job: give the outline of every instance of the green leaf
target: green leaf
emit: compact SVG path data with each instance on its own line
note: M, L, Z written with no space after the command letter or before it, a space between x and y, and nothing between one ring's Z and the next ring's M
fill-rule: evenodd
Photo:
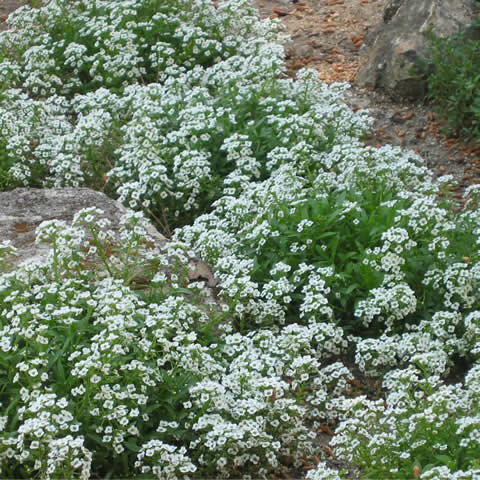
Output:
M359 284L355 283L351 285L344 291L345 296L349 294L358 288L359 288Z
M335 233L335 237L332 239L328 245L328 251L330 254L330 258L332 263L334 263L338 246L340 241L340 237L338 233Z
M129 439L128 441L124 443L125 447L130 451L134 452L138 452L140 449L139 445L138 447L135 440L136 439Z
M91 439L94 442L102 446L104 445L101 437L95 433L91 432L86 434L86 437Z
M466 461L466 449L464 448L460 448L458 452L456 462L456 467L459 469L463 469L465 461ZM454 469L455 467L455 466L453 467Z
M56 364L55 369L55 375L59 383L64 384L65 382L65 372L61 359L59 359Z
M57 353L49 363L47 369L48 370L50 370L55 363L62 357L64 356L64 354L70 345L71 341L71 337L67 337L64 344L62 349ZM62 335L60 332L56 332L59 337Z
M192 293L192 291L190 289L186 288L179 287L177 288L172 289L172 293L181 293L189 295L193 294Z
M448 465L452 460L453 459L449 456L447 455L441 454L435 456L435 459L441 462L445 465Z
M353 251L355 252L349 252L345 254L340 255L340 259L342 264L346 263L346 261L353 257L355 257L357 254L357 252Z

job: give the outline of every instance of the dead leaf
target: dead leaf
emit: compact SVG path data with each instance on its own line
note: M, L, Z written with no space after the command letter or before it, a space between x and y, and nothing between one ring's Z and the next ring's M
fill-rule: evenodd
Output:
M348 379L347 382L348 383L358 388L361 388L361 383L358 379L352 378L354 379Z
M276 400L276 391L274 388L271 396L271 400L273 404Z
M25 223L16 223L14 227L15 231L18 233L24 233L28 232L32 230L31 226Z
M290 12L285 11L278 8L273 8L273 12L280 17L290 15Z
M337 458L334 452L333 451L330 447L326 445L322 445L322 447L321 447L332 459L336 460Z
M325 433L331 436L334 436L334 432L325 424L321 424L320 426L320 430Z
M360 42L364 43L363 42L363 36L359 35L355 35L351 37L352 43L356 44Z

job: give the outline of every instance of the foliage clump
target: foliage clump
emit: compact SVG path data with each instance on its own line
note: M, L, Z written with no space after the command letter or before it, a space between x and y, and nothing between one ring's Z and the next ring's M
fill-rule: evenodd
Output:
M125 216L119 232L111 231L100 210L92 208L78 212L71 225L58 221L44 222L37 231L37 241L50 243L51 251L46 263L28 262L0 277L1 395L0 469L2 477L85 478L92 476L153 474L158 478L174 478L197 472L201 476L216 474L226 478L238 471L266 477L286 456L297 464L302 455L312 454L315 434L307 425L320 419L330 398L339 398L351 375L341 363L325 364L343 344L342 331L322 323L308 328L297 325L276 333L265 330L247 334L231 333L229 321L202 282L189 283L182 261L185 251L180 244L171 244L162 252L145 231L146 221L139 213ZM319 409L315 415L306 406L306 401L313 402Z
M480 66L478 60L480 56L480 17L477 17L470 28L471 33L461 32L448 37L439 37L431 33L430 37L429 61L431 72L428 78L428 88L429 96L447 122L451 132L468 136L476 143L480 143Z

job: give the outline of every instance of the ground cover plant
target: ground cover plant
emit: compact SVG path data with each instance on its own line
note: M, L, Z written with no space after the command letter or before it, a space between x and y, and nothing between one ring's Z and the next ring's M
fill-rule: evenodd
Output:
M478 36L480 29L480 15L474 19L469 32L460 32L449 37L438 37L430 33L430 57L429 61L431 72L428 78L429 96L447 121L451 132L468 136L476 143L480 143L480 69L477 62L480 52L480 40ZM476 3L478 10L480 3Z
M295 326L278 334L263 330L245 335L231 332L216 304L207 300L204 283L190 284L178 261L183 253L181 245L169 244L167 251L158 251L144 229L144 219L136 213L125 217L119 235L123 248L113 248L118 239L96 208L79 211L71 225L56 221L42 223L36 239L52 244L52 252L44 266L29 262L1 277L2 327L2 432L0 454L2 477L89 478L91 474L125 476L147 474L144 478L170 478L193 473L227 476L239 471L265 476L287 455L294 461L313 450L312 433L304 423L313 416L304 403L309 397L321 408L328 398L340 396L349 374L339 363L322 366L341 343L341 332L321 323L312 328ZM212 325L225 333L212 336ZM142 287L135 281L141 273Z
M315 480L345 478L346 473L330 468L325 451L357 467L364 478L477 478L480 474L480 367L480 219L477 187L466 190L466 207L460 214L448 194L449 178L435 179L416 154L391 147L371 148L361 142L371 122L364 111L352 112L340 99L347 85L322 85L312 71L301 71L295 81L285 78L281 32L277 23L260 19L248 0L142 1L56 0L14 13L11 29L0 35L0 166L2 190L16 186L85 185L104 190L136 211L127 215L117 233L94 207L77 213L72 223L48 222L38 227L37 241L51 244L51 253L43 264L27 262L10 271L8 258L15 250L5 242L0 243L0 462L1 478L239 478L271 478L283 471ZM202 281L189 281L187 263L194 255L211 265L218 283L213 290ZM145 232L147 215L172 240L161 250ZM330 450L319 447L319 432L335 430Z

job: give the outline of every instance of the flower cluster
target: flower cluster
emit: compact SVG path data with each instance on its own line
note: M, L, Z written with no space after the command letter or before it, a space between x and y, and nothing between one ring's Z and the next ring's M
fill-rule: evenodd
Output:
M238 70L236 77L244 75L251 85L269 69L271 79L282 66L283 50L278 25L271 20L259 21L257 13L248 0L222 1L217 6L210 0L159 2L155 0L125 1L59 0L45 3L41 8L22 7L9 16L10 29L0 34L0 118L0 171L4 188L20 185L41 185L47 183L76 186L82 184L103 188L106 175L123 154L114 155L114 149L123 144L121 130L139 104L130 105L132 98L148 96L153 93L147 84L158 85L178 80L177 86L159 94L173 98L185 94L174 90L180 85L187 91L208 75L217 90L223 87L227 71ZM205 154L192 148L193 154L175 160L176 151L170 159L177 164L185 163L178 174L187 189L196 170L203 168L201 161ZM167 110L171 119L167 123L178 124L178 108L187 110L180 118L194 114L190 109L199 103L198 96L191 106L188 98L175 109L173 103ZM209 139L201 120L197 123L204 142ZM180 133L179 141L195 131L194 125ZM137 168L128 174L130 182L139 175ZM144 154L140 144L133 157L142 158ZM162 168L160 161L152 166L154 172ZM156 117L162 113L149 110L148 115ZM196 70L195 74L189 81L189 72ZM123 93L128 86L132 86L130 93ZM144 110L136 120L147 114ZM141 121L136 129L142 129Z
M186 242L214 267L221 281L221 289L239 315L257 323L282 323L301 319L334 320L349 328L354 324L361 330L381 332L385 329L400 333L436 314L439 309L466 314L478 309L478 264L473 256L471 240L478 238L477 213L454 217L448 209L437 204L435 198L438 187L429 180L420 178L426 171L417 165L418 158L387 148L376 150L357 146L355 160L359 170L350 167L354 160L346 149L346 158L337 159L339 147L319 155L316 163L309 166L310 178L306 178L301 167L281 166L264 182L252 182L237 196L225 195L216 202L211 213L198 217L194 223L179 230L176 237ZM401 168L403 173L393 186L387 161L392 169ZM376 170L375 175L367 174L367 165ZM362 182L369 187L360 190Z
M479 365L475 364L466 375L464 386L443 384L438 374L431 372L436 368L429 368L431 359L424 358L423 365L418 368L411 366L405 369L393 370L385 375L384 386L387 392L384 400L372 401L362 396L344 403L345 413L348 418L341 423L332 442L338 454L364 468L366 473L373 478L389 478L396 479L411 478L417 469L417 477L430 479L437 478L477 478L480 473L480 466L478 462L478 444L480 436L479 410L480 372ZM414 355L413 364L417 360Z
M115 90L120 90L133 83L141 82L149 83L164 79L168 76L177 76L197 65L208 65L241 52L255 53L262 36L268 41L277 38L276 34L258 22L256 12L247 1L222 2L216 7L210 0L169 0L161 3L155 0L131 1L56 0L43 2L41 8L23 7L14 12L8 19L11 28L0 35L0 49L9 53L2 65L2 84L8 80L11 85L24 88L33 94L45 97L55 94L70 96L76 93L87 93L103 86ZM245 45L244 39L251 36L256 40Z
M194 472L230 477L234 472L251 473L265 477L280 466L282 458L289 457L296 462L313 451L313 442L317 434L306 420L326 417L329 400L339 403L351 374L341 363L327 364L346 344L340 329L319 322L308 327L293 325L277 333L267 329L246 335L222 333L231 330L231 318L205 293L198 304L199 283L190 285L184 269L177 267L183 258L181 244L158 245L145 231L145 219L133 211L123 218L117 231L109 229L109 222L96 207L78 211L71 225L58 221L43 222L37 229L37 241L50 243L51 251L44 263L27 262L0 277L0 368L6 385L0 410L0 466L3 476L21 477L23 472L48 478L66 477L88 479L91 475L151 473L160 478L176 478ZM305 401L316 405L315 415L307 409Z
M322 367L321 360L331 358L335 346L328 343L328 336L336 332L322 324L316 324L309 328L293 325L278 332L268 330L260 331L246 335L236 334L225 336L222 348L223 363L229 366L218 379L201 381L190 390L194 411L188 416L198 437L190 444L190 448L201 450L200 463L206 466L216 464L218 472L227 477L235 469L250 470L258 477L266 477L268 472L280 466L279 457L291 457L296 464L300 462L301 456L313 452L313 441L316 436L315 430L307 427L306 418L320 419L327 416L326 403L335 399L339 401L352 374L340 363ZM313 412L305 406L304 401L317 406L317 410ZM198 411L204 412L198 417Z

